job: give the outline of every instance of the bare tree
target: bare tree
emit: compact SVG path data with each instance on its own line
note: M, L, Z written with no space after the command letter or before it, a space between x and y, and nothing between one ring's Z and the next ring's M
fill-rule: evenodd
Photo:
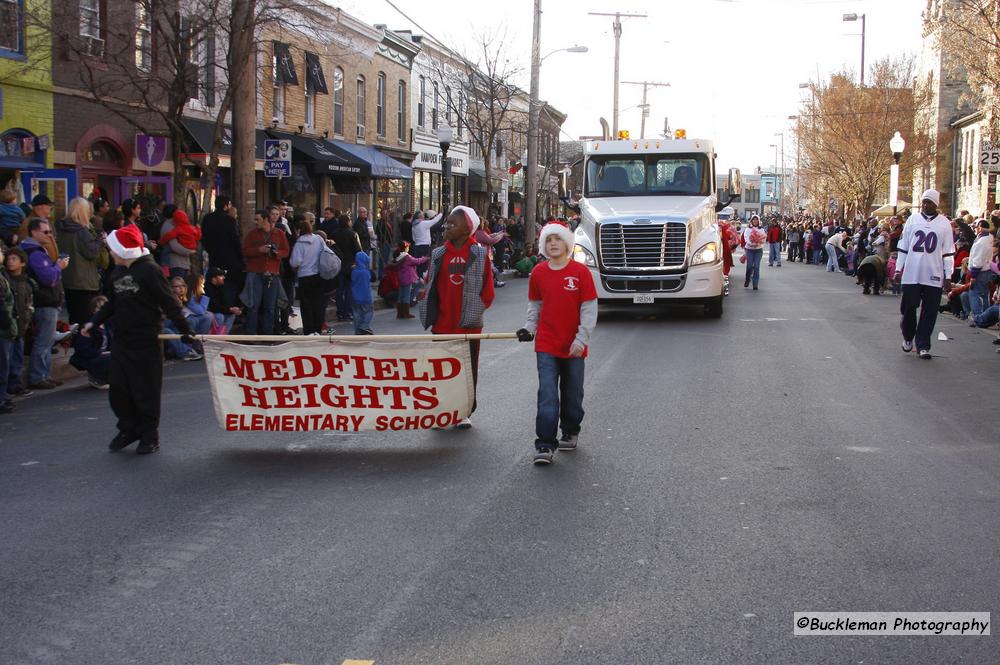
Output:
M851 72L845 71L833 75L826 85L812 85L813 98L803 104L795 130L799 153L801 185L817 211L826 211L826 201L834 197L861 214L867 214L887 190L892 156L887 145L896 130L906 136L907 146L901 166L901 191L910 186L913 165L927 158L930 151L929 136L913 133L918 113L928 102L928 93L924 85L913 86L913 58L887 59L876 62L872 67L869 86L858 88Z
M949 75L967 77L971 91L969 95L977 106L985 111L992 137L1000 136L1000 59L997 54L1000 50L1000 4L995 0L948 0L943 6L932 9L929 2L924 18L928 30L933 29L932 20L940 29L939 37L941 50L948 56L946 60L952 63Z

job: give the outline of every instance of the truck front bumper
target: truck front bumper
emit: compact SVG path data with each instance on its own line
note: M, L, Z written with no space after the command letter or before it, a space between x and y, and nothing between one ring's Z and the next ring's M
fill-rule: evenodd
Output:
M611 275L601 274L597 268L590 268L597 291L599 300L632 302L637 294L651 294L655 301L665 300L678 301L684 300L697 301L704 301L719 297L723 294L724 283L722 262L716 264L699 266L688 269L687 273L673 274L650 274L636 273L625 275Z

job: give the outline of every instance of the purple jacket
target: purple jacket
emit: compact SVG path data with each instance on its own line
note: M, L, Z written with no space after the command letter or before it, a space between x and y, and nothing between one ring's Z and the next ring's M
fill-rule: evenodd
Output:
M415 258L408 254L400 256L399 273L399 282L401 286L412 285L418 281L418 277L416 271L416 267L425 263L429 260L429 256L419 258Z
M54 287L61 277L61 269L51 261L45 249L33 239L28 238L20 243L21 248L28 254L28 267L33 277L42 287Z

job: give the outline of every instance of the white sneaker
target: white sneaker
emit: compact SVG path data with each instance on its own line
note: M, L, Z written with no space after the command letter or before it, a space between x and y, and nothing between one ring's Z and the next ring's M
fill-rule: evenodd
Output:
M472 424L470 418L465 418L455 425L455 429L466 430L472 428Z
M901 346L903 352L910 353L913 349L913 341L904 339Z
M932 355L929 349L919 349L918 354L919 358L928 360L932 358Z

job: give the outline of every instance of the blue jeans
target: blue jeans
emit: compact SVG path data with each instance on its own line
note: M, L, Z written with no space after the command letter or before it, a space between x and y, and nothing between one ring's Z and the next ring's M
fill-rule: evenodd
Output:
M36 307L34 314L35 330L35 336L29 360L28 380L29 384L39 383L47 379L51 373L52 355L52 348L56 331L56 324L58 319L59 309L54 307Z
M227 333L231 333L233 324L237 315L233 314L225 314L217 312L213 314L216 323L226 327Z
M10 360L13 348L16 344L18 340L14 339L0 339L0 376L7 376L9 373ZM6 400L8 391L4 390L0 395L0 401Z
M353 306L353 318L355 334L362 334L362 331L370 331L374 311L373 304L369 303L355 303Z
M277 292L280 281L278 276L274 275L266 277L261 273L252 273L247 273L247 280L255 280L258 284L259 301L247 307L246 328L246 333L251 335L256 334L268 335L273 334L275 321Z
M989 304L989 286L994 273L988 270L982 270L973 281L970 291L970 298L971 312L973 316L979 315Z
M16 391L22 387L22 375L24 364L24 339L21 337L12 341L9 358L9 365L6 388L7 392L11 393Z
M584 358L562 358L543 352L536 352L539 383L536 422L536 449L547 447L555 450L558 446L557 432L560 427L564 435L575 435L579 433L584 415L583 407L585 363Z
M164 340L164 347L167 356L180 359L193 350L196 350L190 345L185 343L178 339ZM179 332L169 320L163 324L163 334L179 334Z
M781 245L780 241L775 243L769 243L769 266L774 265L781 266Z
M814 248L812 251L813 258L812 263L816 265L820 265L822 258L822 248Z
M839 272L839 266L838 262L837 251L833 245L828 243L826 246L827 256L827 271L834 272Z
M745 254L747 258L746 265L745 283L751 282L756 287L759 282L759 273L760 265L763 253L763 248L757 249L745 249Z
M413 284L408 284L406 285L400 285L398 296L398 302L405 304L411 304L411 296L413 289Z
M335 296L337 316L338 321L345 321L350 320L351 316L353 301L351 290L351 271L346 261L337 277L337 287Z
M973 318L978 328L987 328L996 325L1000 320L1000 305L994 304L987 308L980 314Z

